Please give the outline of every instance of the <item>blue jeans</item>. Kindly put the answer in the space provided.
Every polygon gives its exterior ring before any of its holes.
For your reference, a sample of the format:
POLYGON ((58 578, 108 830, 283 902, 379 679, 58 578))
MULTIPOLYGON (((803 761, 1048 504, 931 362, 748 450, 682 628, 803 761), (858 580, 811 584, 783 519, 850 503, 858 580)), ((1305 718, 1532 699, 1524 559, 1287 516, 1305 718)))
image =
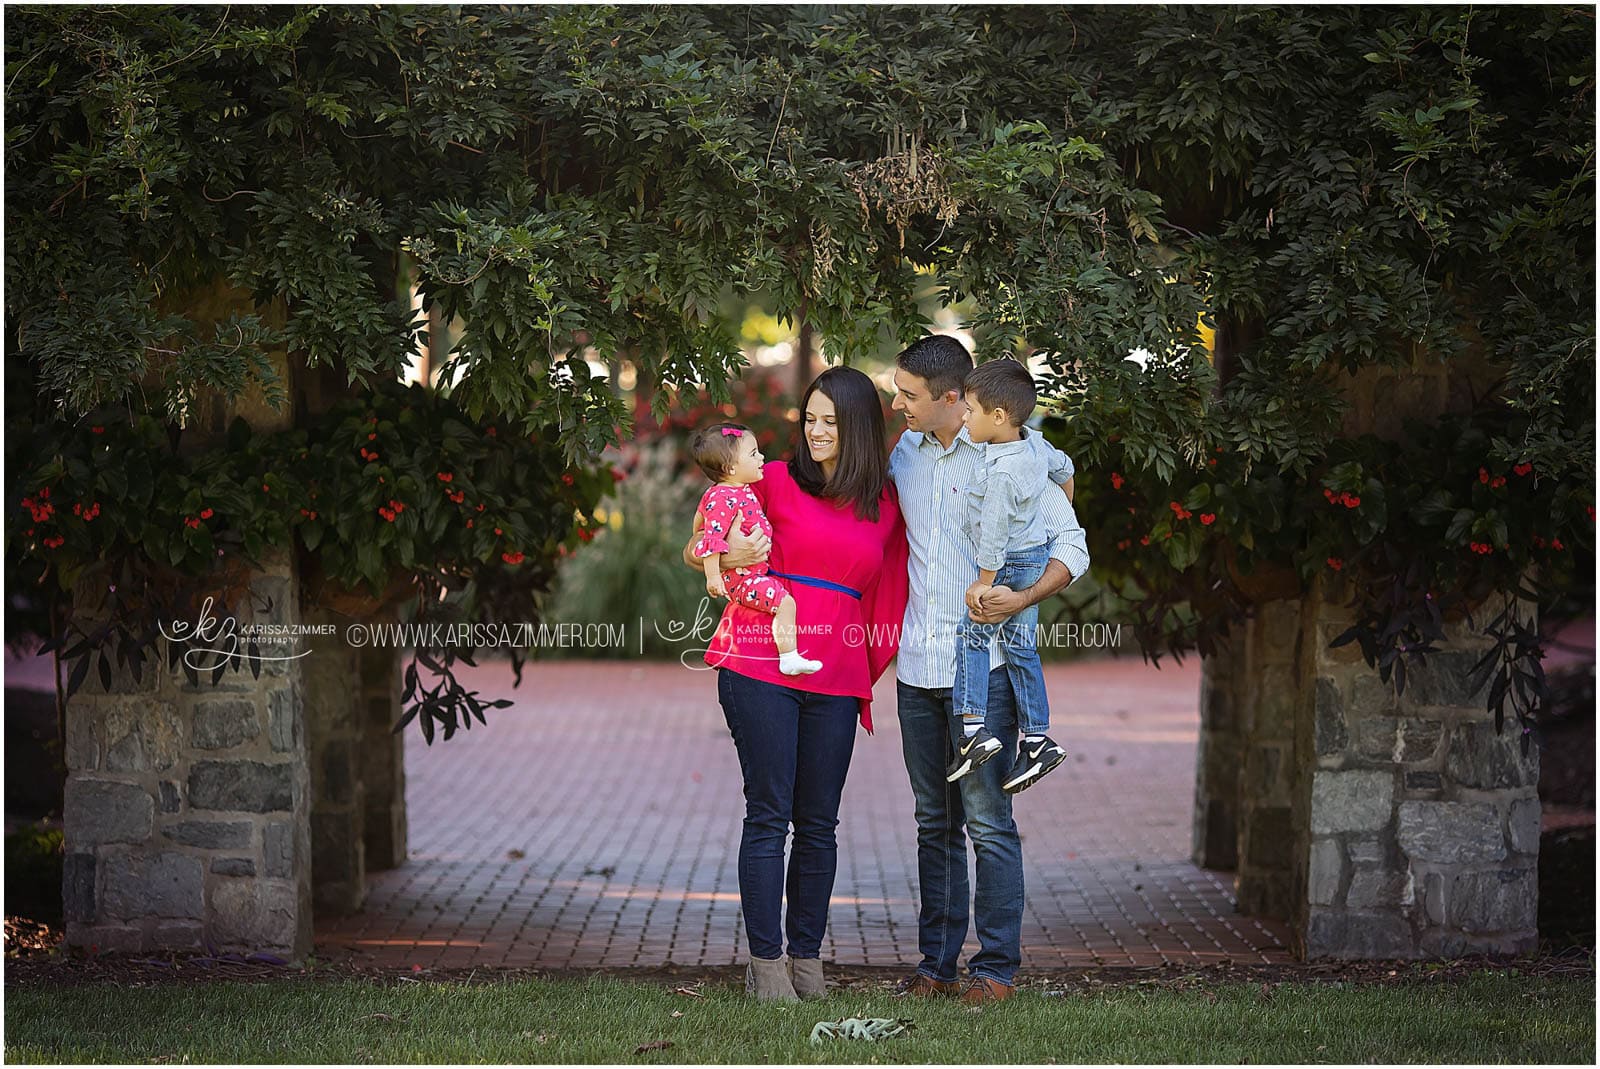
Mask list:
MULTIPOLYGON (((954 693, 960 715, 970 723, 982 723, 989 698, 989 648, 991 640, 998 632, 1018 712, 1019 726, 1023 734, 1042 734, 1049 728, 1049 711, 1040 659, 1036 646, 1038 607, 1034 604, 997 624, 977 623, 964 614, 957 629, 957 670, 954 693)), ((1046 545, 1010 552, 996 575, 995 585, 1004 585, 1013 590, 1022 590, 1035 584, 1043 574, 1050 558, 1046 545)))
POLYGON ((776 959, 783 955, 786 929, 790 958, 819 958, 836 871, 837 853, 835 832, 841 794, 853 750, 860 702, 855 697, 818 694, 752 679, 725 668, 718 670, 718 697, 739 756, 746 804, 738 861, 741 902, 751 954, 757 958, 776 959), (784 849, 791 822, 795 830, 785 879, 784 849), (787 925, 779 925, 785 896, 787 900, 787 925))
MULTIPOLYGON (((966 963, 970 974, 1011 984, 1020 963, 1020 938, 1023 901, 1023 875, 1019 833, 1012 816, 1012 799, 1000 786, 1010 771, 1011 759, 993 758, 952 785, 944 779, 961 729, 950 690, 917 688, 897 682, 902 745, 915 802, 918 843, 917 856, 921 902, 919 921, 920 973, 945 982, 957 979, 959 958, 969 923, 969 882, 965 832, 970 835, 976 858, 976 895, 971 900, 981 949, 966 963)), ((1017 737, 1016 712, 1006 671, 998 669, 988 675, 986 727, 1014 754, 1017 737)))

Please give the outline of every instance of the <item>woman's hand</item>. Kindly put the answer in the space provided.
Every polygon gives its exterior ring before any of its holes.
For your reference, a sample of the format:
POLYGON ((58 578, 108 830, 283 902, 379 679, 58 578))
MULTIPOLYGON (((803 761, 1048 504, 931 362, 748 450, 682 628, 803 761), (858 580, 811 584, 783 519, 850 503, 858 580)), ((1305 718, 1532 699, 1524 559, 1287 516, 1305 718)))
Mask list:
POLYGON ((746 567, 767 560, 770 553, 771 540, 760 528, 754 534, 747 534, 743 531, 742 524, 732 528, 727 537, 730 548, 723 556, 723 564, 725 568, 733 568, 746 567))

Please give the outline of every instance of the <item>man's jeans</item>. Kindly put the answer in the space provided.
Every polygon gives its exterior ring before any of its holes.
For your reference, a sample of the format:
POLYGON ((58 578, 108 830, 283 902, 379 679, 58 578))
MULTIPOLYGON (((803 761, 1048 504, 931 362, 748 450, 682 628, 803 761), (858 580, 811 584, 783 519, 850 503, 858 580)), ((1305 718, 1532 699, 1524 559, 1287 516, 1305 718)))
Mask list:
MULTIPOLYGON (((964 613, 957 630, 957 671, 954 694, 959 715, 975 722, 982 722, 989 695, 989 651, 991 639, 998 633, 1017 708, 1019 727, 1024 734, 1042 734, 1049 728, 1049 711, 1040 659, 1036 646, 1038 605, 1032 605, 999 623, 977 623, 964 613)), ((1008 553, 994 583, 1015 590, 1023 590, 1037 583, 1049 562, 1048 547, 1041 545, 1008 553)))
MULTIPOLYGON (((967 962, 970 974, 1011 984, 1020 963, 1020 936, 1023 901, 1023 876, 1019 834, 1012 816, 1012 798, 1000 788, 1012 765, 1011 757, 996 756, 954 784, 945 782, 946 770, 954 755, 954 742, 961 730, 950 691, 919 688, 896 682, 903 750, 915 801, 921 907, 919 917, 920 973, 948 982, 957 979, 959 958, 969 921, 969 881, 964 826, 971 836, 976 857, 976 896, 972 903, 981 950, 967 962)), ((1007 672, 998 668, 989 674, 986 726, 1014 756, 1017 740, 1016 712, 1007 672)))
POLYGON ((752 956, 773 960, 783 955, 785 927, 779 923, 786 898, 788 953, 791 958, 818 958, 825 929, 837 862, 836 831, 840 800, 857 730, 859 702, 855 697, 818 694, 753 679, 727 669, 718 670, 718 695, 736 747, 744 782, 745 814, 738 858, 738 876, 746 931, 752 956), (791 822, 795 829, 785 878, 784 849, 791 822))

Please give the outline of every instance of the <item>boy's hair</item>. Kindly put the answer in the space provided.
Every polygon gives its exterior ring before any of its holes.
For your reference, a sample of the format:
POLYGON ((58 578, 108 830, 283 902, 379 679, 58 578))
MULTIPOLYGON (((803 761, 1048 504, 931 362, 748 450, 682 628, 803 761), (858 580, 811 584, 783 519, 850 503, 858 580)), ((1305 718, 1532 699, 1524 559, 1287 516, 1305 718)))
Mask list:
POLYGON ((896 361, 898 367, 925 380, 932 398, 940 398, 950 390, 961 391, 963 379, 974 369, 972 359, 965 346, 957 339, 944 335, 928 335, 918 340, 898 354, 896 361))
POLYGON ((1000 358, 985 362, 972 370, 966 378, 962 391, 975 394, 979 404, 984 411, 1000 408, 1005 410, 1012 426, 1021 426, 1032 413, 1037 403, 1037 394, 1033 378, 1024 365, 1012 358, 1000 358))
POLYGON ((738 447, 744 433, 749 433, 749 429, 741 424, 725 421, 711 425, 696 432, 690 443, 691 454, 702 472, 713 482, 718 482, 724 477, 736 458, 738 447), (733 429, 742 432, 737 436, 724 433, 724 429, 733 429))

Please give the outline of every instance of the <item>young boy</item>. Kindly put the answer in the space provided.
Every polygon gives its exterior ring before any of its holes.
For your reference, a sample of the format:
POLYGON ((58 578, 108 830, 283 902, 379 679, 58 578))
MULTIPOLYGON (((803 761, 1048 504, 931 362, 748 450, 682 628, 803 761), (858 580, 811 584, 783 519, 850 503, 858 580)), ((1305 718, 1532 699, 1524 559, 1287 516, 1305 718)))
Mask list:
MULTIPOLYGON (((1039 514, 1040 496, 1074 475, 1071 460, 1036 433, 1024 433, 1023 424, 1036 406, 1037 395, 1031 374, 1015 359, 996 359, 977 366, 965 377, 966 429, 971 442, 984 447, 985 459, 967 489, 965 529, 975 546, 980 575, 966 590, 967 607, 977 609, 984 594, 997 584, 1019 591, 1039 580, 1048 562, 1045 532, 1039 514)), ((1001 786, 1013 795, 1035 784, 1064 760, 1065 751, 1048 737, 1049 715, 1040 659, 1035 644, 1038 608, 1031 606, 1000 624, 979 624, 964 616, 958 629, 954 701, 963 721, 963 736, 946 779, 955 782, 997 754, 1003 744, 983 726, 987 708, 990 642, 998 630, 1015 696, 1022 739, 1012 773, 1001 786)))

